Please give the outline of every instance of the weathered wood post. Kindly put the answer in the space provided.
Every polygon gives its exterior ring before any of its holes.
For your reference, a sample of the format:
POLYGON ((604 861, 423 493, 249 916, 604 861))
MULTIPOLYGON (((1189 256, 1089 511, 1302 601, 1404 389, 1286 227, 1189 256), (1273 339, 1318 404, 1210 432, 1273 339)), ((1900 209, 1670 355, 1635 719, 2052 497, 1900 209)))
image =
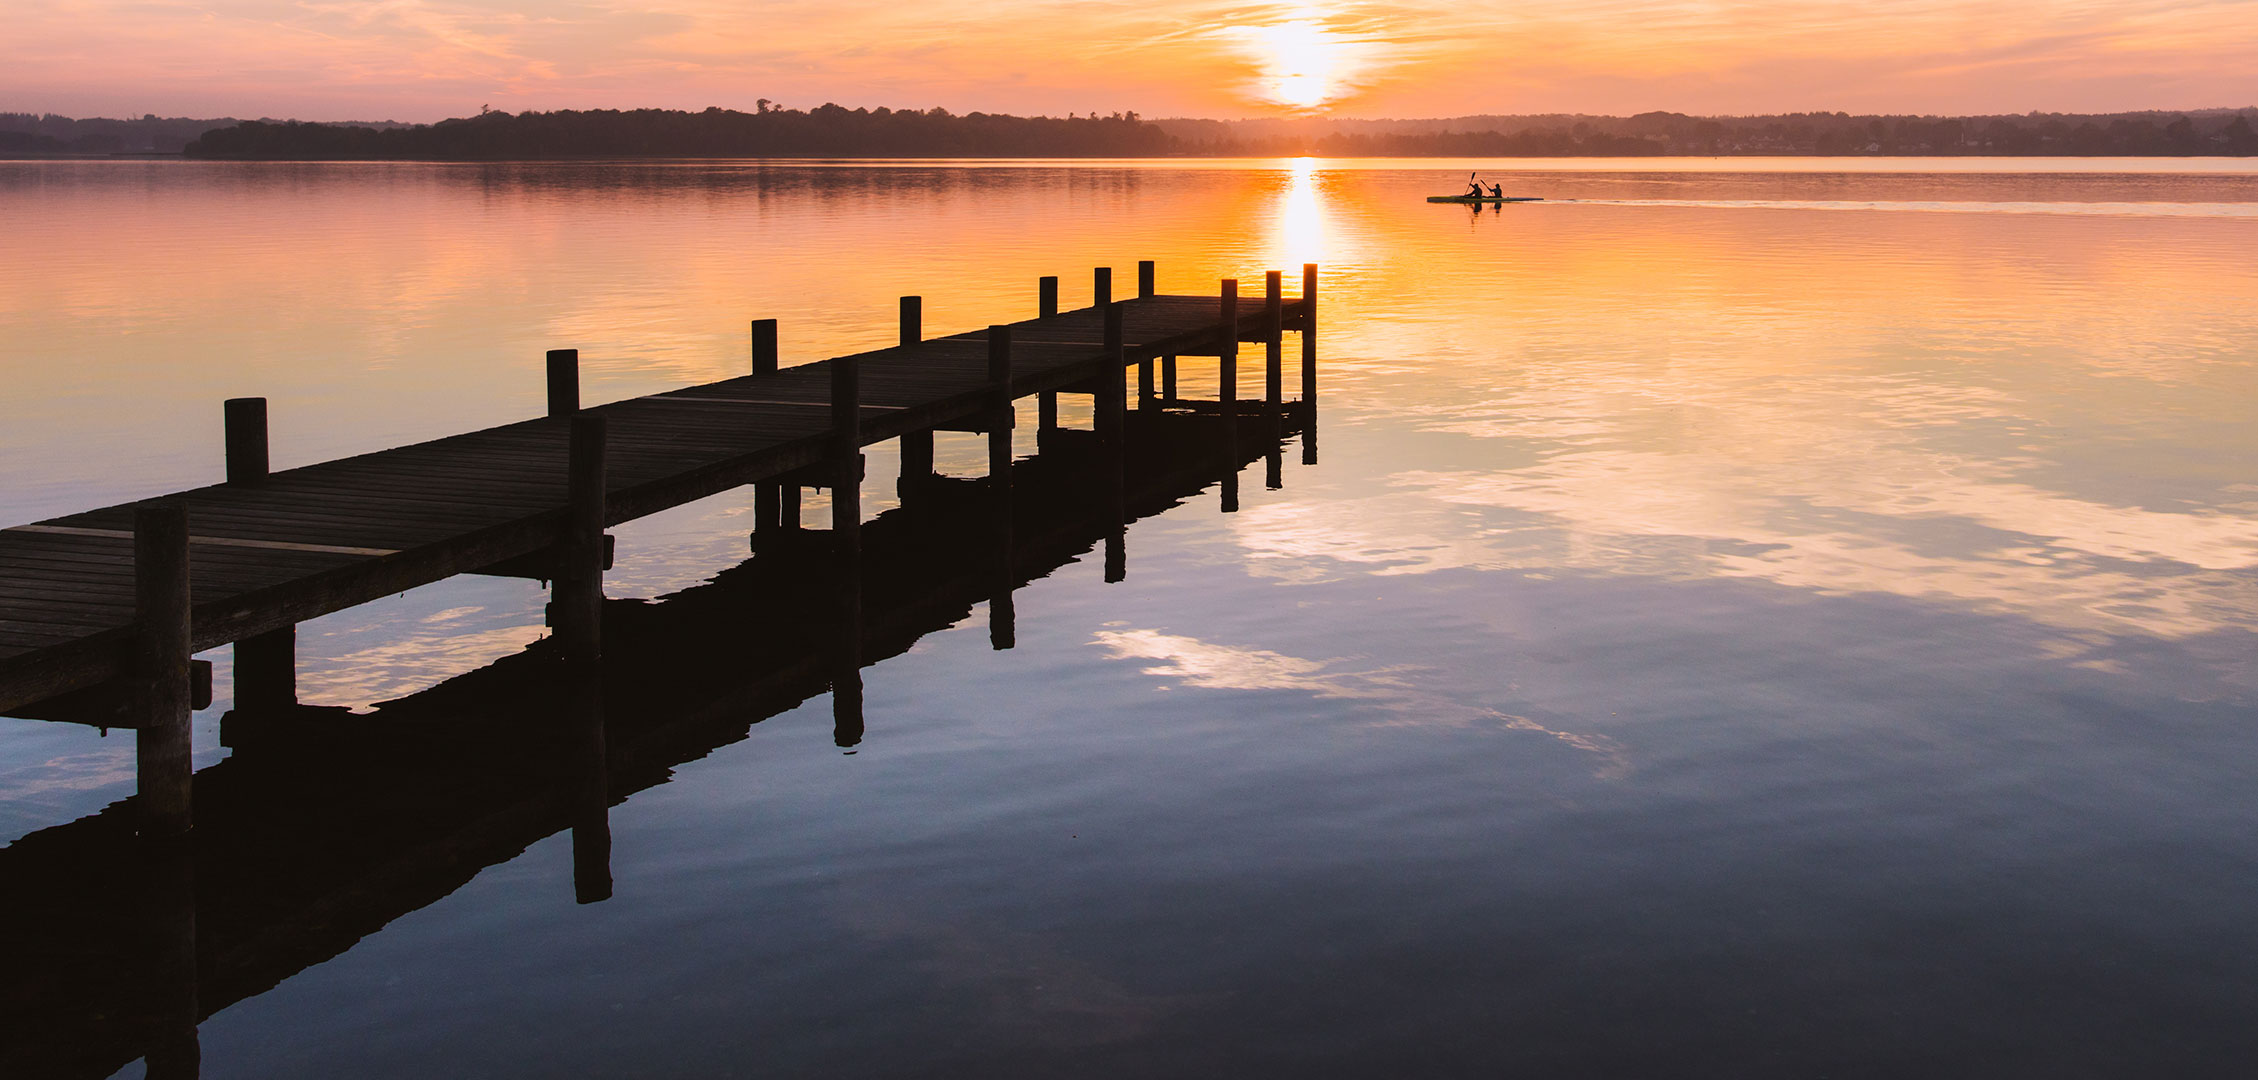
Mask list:
POLYGON ((557 576, 552 586, 552 620, 564 660, 576 663, 593 663, 601 654, 603 539, 606 511, 606 478, 607 424, 603 416, 585 414, 572 417, 567 458, 567 505, 564 525, 557 543, 557 576))
POLYGON ((191 663, 191 607, 187 510, 175 502, 138 507, 134 514, 134 562, 137 622, 133 677, 138 684, 137 776, 144 835, 160 837, 184 834, 192 826, 191 663))
POLYGON ((225 471, 226 483, 231 486, 250 486, 265 482, 270 472, 267 398, 234 398, 223 401, 225 471))
POLYGON ((1112 302, 1112 267, 1096 267, 1093 272, 1093 306, 1102 308, 1112 302))
POLYGON ((862 467, 858 364, 852 356, 831 360, 832 464, 832 546, 838 614, 833 683, 835 744, 845 749, 859 744, 863 735, 863 689, 860 671, 862 620, 860 565, 860 537, 861 509, 859 491, 862 467))
MULTIPOLYGON (((1058 430, 1058 397, 1056 391, 1047 390, 1040 392, 1038 399, 1038 440, 1045 434, 1058 430)), ((1059 279, 1055 276, 1043 276, 1039 282, 1038 317, 1048 317, 1057 315, 1059 310, 1059 279)))
POLYGON ((1274 414, 1283 403, 1282 375, 1283 331, 1282 272, 1269 270, 1266 274, 1265 316, 1266 361, 1265 372, 1265 409, 1274 414))
POLYGON ((1105 361, 1096 403, 1100 444, 1103 489, 1110 517, 1103 579, 1110 584, 1125 579, 1124 509, 1125 459, 1127 442, 1125 372, 1125 341, 1122 303, 1106 304, 1103 331, 1105 361))
POLYGON ((1172 354, 1162 356, 1160 364, 1161 374, 1160 400, 1165 404, 1174 404, 1177 399, 1177 357, 1172 354))
POLYGON ((1016 638, 1014 589, 1013 524, 1014 505, 1012 475, 1014 409, 1011 331, 1007 325, 994 325, 988 331, 988 377, 995 394, 989 410, 989 472, 988 493, 993 533, 991 540, 993 581, 989 617, 989 633, 992 649, 1001 651, 1014 647, 1016 638))
POLYGON ((569 416, 579 411, 580 401, 578 378, 578 349, 556 349, 546 352, 547 395, 548 417, 569 416))
POLYGON ((1227 454, 1231 459, 1230 464, 1235 466, 1236 427, 1238 370, 1238 280, 1226 279, 1221 282, 1221 324, 1219 398, 1227 454))
MULTIPOLYGON (((780 357, 777 319, 759 319, 750 322, 751 374, 759 377, 778 373, 780 357)), ((773 533, 781 525, 781 484, 772 480, 756 481, 754 494, 755 534, 773 533)))
POLYGON ((1008 325, 991 325, 988 330, 988 357, 987 376, 992 388, 993 397, 988 410, 988 469, 992 487, 1008 490, 1011 483, 1011 465, 1014 455, 1013 427, 1016 421, 1012 385, 1012 354, 1011 331, 1008 325))
POLYGON ((1302 461, 1305 465, 1317 464, 1317 320, 1318 264, 1310 263, 1303 266, 1303 313, 1301 335, 1301 384, 1300 401, 1303 412, 1302 461))
POLYGON ((797 531, 803 528, 802 497, 802 487, 795 481, 784 481, 779 486, 778 501, 781 528, 786 531, 797 531))
MULTIPOLYGON (((1154 358, 1148 355, 1140 358, 1138 364, 1138 402, 1140 410, 1148 407, 1156 398, 1154 358)), ((1156 263, 1152 260, 1141 260, 1138 265, 1138 297, 1147 299, 1157 296, 1156 279, 1156 263)))
MULTIPOLYGON (((295 686, 295 626, 288 626, 238 641, 234 646, 234 707, 245 712, 280 712, 297 705, 295 686)), ((266 398, 234 398, 223 402, 225 471, 228 486, 249 487, 265 483, 270 469, 268 406, 266 398)))
MULTIPOLYGON (((934 432, 930 429, 902 434, 899 439, 900 475, 897 485, 897 495, 904 504, 908 504, 926 488, 933 474, 934 432)), ((902 296, 900 300, 900 326, 898 343, 901 348, 909 348, 922 343, 922 298, 918 296, 902 296)))

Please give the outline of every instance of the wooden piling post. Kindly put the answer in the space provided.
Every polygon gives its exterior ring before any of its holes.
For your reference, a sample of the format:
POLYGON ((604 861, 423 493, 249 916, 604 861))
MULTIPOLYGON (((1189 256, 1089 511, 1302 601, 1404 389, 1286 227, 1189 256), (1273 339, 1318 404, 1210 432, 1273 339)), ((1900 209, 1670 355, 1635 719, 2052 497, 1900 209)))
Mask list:
POLYGON ((802 489, 799 484, 792 482, 782 482, 778 490, 779 516, 781 528, 786 531, 797 531, 803 528, 802 499, 802 489))
POLYGON ((779 355, 778 320, 774 319, 751 320, 750 332, 751 374, 756 375, 773 375, 779 370, 779 355))
POLYGON ((226 483, 231 486, 255 485, 267 479, 270 467, 267 398, 234 398, 223 401, 225 471, 226 483))
POLYGON ((922 296, 901 296, 899 303, 899 346, 906 348, 919 344, 922 339, 922 296))
POLYGON ((988 330, 988 359, 987 374, 994 396, 989 408, 988 429, 988 468, 991 486, 1009 490, 1011 479, 1011 465, 1014 455, 1013 428, 1016 420, 1012 388, 1013 362, 1010 326, 993 324, 988 330))
POLYGON ((863 734, 863 690, 860 672, 862 621, 860 566, 860 483, 862 468, 858 363, 852 356, 831 360, 832 455, 833 459, 832 520, 833 557, 836 579, 837 615, 833 678, 834 739, 843 749, 859 744, 863 734))
POLYGON ((241 713, 279 713, 298 705, 295 683, 295 624, 237 641, 233 647, 234 708, 241 713))
POLYGON ((1108 303, 1103 306, 1102 339, 1105 360, 1100 377, 1099 390, 1095 397, 1095 424, 1103 439, 1116 443, 1121 441, 1125 424, 1124 376, 1126 363, 1122 303, 1108 303))
POLYGON ((1221 282, 1221 323, 1219 399, 1227 450, 1235 456, 1235 431, 1238 373, 1238 280, 1226 279, 1221 282))
POLYGON ((546 362, 548 416, 553 418, 571 415, 579 411, 578 349, 556 349, 547 351, 546 362))
POLYGON ((1303 413, 1302 446, 1302 463, 1314 466, 1317 462, 1317 320, 1318 264, 1310 263, 1303 266, 1303 316, 1301 324, 1301 380, 1300 403, 1303 413))
POLYGON ((1303 266, 1303 315, 1301 325, 1301 401, 1313 420, 1317 390, 1316 381, 1316 356, 1318 264, 1310 263, 1303 266))
POLYGON ((178 503, 161 503, 137 508, 134 514, 134 561, 137 625, 133 678, 139 683, 139 724, 136 739, 138 788, 145 836, 173 836, 187 832, 192 825, 191 688, 191 607, 187 510, 178 503))
POLYGON ((1112 302, 1112 267, 1096 267, 1093 274, 1093 306, 1102 307, 1112 302))
MULTIPOLYGON (((924 487, 933 474, 934 436, 931 429, 904 434, 899 440, 901 473, 897 485, 897 494, 904 504, 909 503, 924 487)), ((922 343, 922 296, 902 296, 900 302, 899 347, 908 348, 922 343)))
POLYGON ((1282 373, 1283 308, 1281 271, 1268 271, 1266 275, 1265 318, 1266 355, 1265 378, 1265 409, 1275 412, 1283 402, 1282 373))
POLYGON ((1174 404, 1177 399, 1177 357, 1172 354, 1162 356, 1160 364, 1161 372, 1160 400, 1165 404, 1174 404))
MULTIPOLYGON (((777 319, 758 319, 750 322, 751 373, 756 376, 775 375, 781 366, 777 319)), ((781 485, 774 480, 755 482, 755 535, 775 531, 780 525, 781 485)))
POLYGON ((200 990, 197 957, 196 889, 194 880, 195 840, 189 835, 144 836, 138 846, 141 862, 139 934, 149 957, 143 990, 148 1009, 148 1032, 144 1045, 146 1080, 192 1080, 200 1075, 200 1048, 198 1032, 200 990))
MULTIPOLYGON (((1138 402, 1140 410, 1148 407, 1156 398, 1154 357, 1144 355, 1138 362, 1138 402)), ((1141 260, 1138 265, 1138 297, 1151 298, 1157 296, 1156 279, 1156 263, 1152 260, 1141 260)))
POLYGON ((606 512, 606 420, 601 416, 583 414, 572 418, 567 465, 567 516, 557 544, 557 576, 552 587, 553 622, 564 659, 578 663, 594 662, 601 656, 601 622, 604 524, 606 512))
POLYGON ((1141 260, 1138 265, 1138 297, 1143 298, 1150 298, 1157 295, 1156 282, 1156 264, 1154 260, 1141 260))
MULTIPOLYGON (((1047 390, 1040 392, 1038 399, 1038 441, 1044 435, 1058 430, 1058 396, 1056 391, 1047 390)), ((1039 282, 1039 298, 1038 313, 1039 317, 1055 316, 1059 310, 1059 279, 1055 276, 1043 276, 1039 282)))

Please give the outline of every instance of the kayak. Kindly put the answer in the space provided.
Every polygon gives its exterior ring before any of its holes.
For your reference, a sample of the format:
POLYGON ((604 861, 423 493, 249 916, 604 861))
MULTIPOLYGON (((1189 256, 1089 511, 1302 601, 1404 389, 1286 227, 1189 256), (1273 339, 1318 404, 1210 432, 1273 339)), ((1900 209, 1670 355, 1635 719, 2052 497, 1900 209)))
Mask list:
POLYGON ((1540 197, 1514 196, 1487 196, 1457 195, 1455 196, 1428 196, 1426 201, 1432 203, 1519 203, 1545 201, 1540 197))

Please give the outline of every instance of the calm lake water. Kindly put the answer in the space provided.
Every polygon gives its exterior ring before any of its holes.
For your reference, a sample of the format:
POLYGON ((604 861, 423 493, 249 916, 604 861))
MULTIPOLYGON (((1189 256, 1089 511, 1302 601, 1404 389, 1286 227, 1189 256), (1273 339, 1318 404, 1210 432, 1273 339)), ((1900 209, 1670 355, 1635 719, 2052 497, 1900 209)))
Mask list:
MULTIPOLYGON (((268 396, 278 468, 537 415, 543 349, 579 347, 588 400, 611 400, 741 374, 748 318, 779 317, 786 364, 891 344, 896 296, 922 294, 929 333, 1033 315, 1037 276, 1060 274, 1069 307, 1087 303, 1090 267, 1156 259, 1163 292, 1322 264, 1322 454, 1244 473, 1229 514, 1219 479, 1127 529, 1125 581, 1094 550, 1017 591, 1017 647, 992 650, 985 604, 864 671, 867 733, 842 753, 824 695, 673 757, 611 812, 613 896, 577 905, 566 831, 511 848, 442 896, 398 900, 384 927, 201 1024, 205 1076, 2236 1076, 2258 1053, 2258 319, 2258 167, 2246 162, 1230 162, 1226 163, 450 165, 0 162, 0 523, 14 524, 219 479, 221 398, 268 396), (1483 210, 1423 203, 1474 168, 1544 203, 1483 210)), ((301 626, 301 698, 365 711, 513 654, 545 633, 537 583, 465 577, 301 626)), ((0 842, 21 845, 132 792, 131 738, 0 719, 0 842)), ((658 598, 696 587, 746 559, 751 495, 737 491, 622 527, 609 596, 658 598)), ((219 649, 219 701, 197 717, 198 763, 221 762, 228 651, 219 649)), ((866 511, 892 507, 893 447, 873 447, 866 511)), ((941 471, 980 476, 982 441, 944 435, 941 471)), ((1186 362, 1186 393, 1213 391, 1214 362, 1186 362)))

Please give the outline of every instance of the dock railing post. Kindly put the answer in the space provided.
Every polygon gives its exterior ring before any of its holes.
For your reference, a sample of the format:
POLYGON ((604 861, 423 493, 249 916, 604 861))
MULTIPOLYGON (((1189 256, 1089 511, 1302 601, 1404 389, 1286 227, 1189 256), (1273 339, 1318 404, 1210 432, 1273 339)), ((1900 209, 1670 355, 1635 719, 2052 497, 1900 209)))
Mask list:
POLYGON ((270 469, 267 398, 259 397, 226 399, 223 403, 225 466, 226 483, 231 486, 255 485, 267 479, 270 469))
MULTIPOLYGON (((1046 390, 1039 393, 1038 401, 1038 441, 1042 436, 1058 429, 1058 396, 1056 391, 1046 390)), ((1039 293, 1038 316, 1046 318, 1057 315, 1059 310, 1059 279, 1055 276, 1045 276, 1039 279, 1039 293)))
POLYGON ((1126 363, 1122 303, 1109 303, 1103 306, 1102 327, 1103 369, 1100 376, 1099 391, 1095 396, 1095 424, 1103 440, 1117 443, 1121 441, 1125 422, 1125 398, 1124 383, 1126 363))
POLYGON ((603 535, 606 513, 606 478, 607 427, 605 417, 586 414, 572 417, 567 460, 567 509, 565 523, 557 545, 557 577, 553 585, 554 624, 564 659, 574 663, 592 663, 601 657, 603 535))
MULTIPOLYGON (((1147 355, 1138 360, 1138 403, 1140 410, 1147 408, 1156 398, 1154 357, 1147 355)), ((1157 296, 1156 279, 1156 263, 1152 260, 1141 260, 1138 265, 1138 297, 1147 299, 1157 296)))
POLYGON ((1318 264, 1310 263, 1303 266, 1301 338, 1301 379, 1300 402, 1303 413, 1303 465, 1317 464, 1317 320, 1318 264))
POLYGON ((1283 403, 1282 370, 1283 301, 1282 296, 1282 272, 1269 270, 1266 274, 1265 317, 1266 359, 1265 376, 1265 408, 1274 414, 1283 403))
POLYGON ((1110 516, 1103 580, 1111 584, 1125 579, 1124 508, 1125 461, 1127 440, 1126 423, 1124 304, 1106 304, 1103 328, 1105 363, 1096 402, 1101 445, 1104 491, 1110 516))
POLYGON ((137 775, 144 835, 160 837, 183 834, 192 827, 191 662, 191 608, 187 508, 174 502, 137 507, 134 514, 134 568, 137 621, 133 677, 138 684, 137 775))
POLYGON ((858 362, 853 357, 841 357, 831 362, 832 459, 832 547, 838 608, 833 679, 834 740, 842 749, 858 745, 864 733, 862 682, 860 672, 862 621, 860 566, 860 484, 862 467, 858 362))
POLYGON ((546 352, 547 399, 548 417, 570 416, 580 410, 580 399, 578 376, 578 349, 556 349, 546 352))
POLYGON ((1112 267, 1096 267, 1093 272, 1093 306, 1102 307, 1112 302, 1112 267))
POLYGON ((1143 298, 1151 298, 1157 295, 1156 282, 1156 264, 1154 260, 1141 260, 1138 265, 1138 297, 1143 298))
POLYGON ((988 378, 996 391, 989 424, 989 497, 992 526, 991 548, 993 583, 991 591, 989 630, 992 650, 1006 650, 1015 647, 1015 565, 1013 551, 1012 427, 1015 421, 1011 332, 1009 326, 998 325, 988 328, 988 378))
POLYGON ((751 373, 756 376, 776 374, 779 368, 779 352, 778 319, 760 319, 750 321, 750 334, 751 373))
POLYGON ((922 297, 914 295, 901 296, 899 303, 899 346, 905 348, 917 345, 922 341, 922 297))

